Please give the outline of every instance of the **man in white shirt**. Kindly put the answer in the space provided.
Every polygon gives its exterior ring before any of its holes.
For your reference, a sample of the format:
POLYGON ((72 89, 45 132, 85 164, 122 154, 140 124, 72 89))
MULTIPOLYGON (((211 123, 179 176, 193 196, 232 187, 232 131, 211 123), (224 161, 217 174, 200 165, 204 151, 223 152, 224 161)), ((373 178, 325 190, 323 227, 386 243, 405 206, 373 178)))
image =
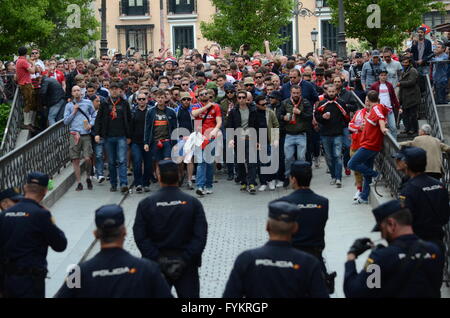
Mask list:
MULTIPOLYGON (((401 63, 392 59, 392 50, 388 48, 386 48, 383 53, 383 56, 385 64, 386 69, 388 72, 388 76, 387 81, 391 83, 395 89, 396 86, 397 87, 398 80, 401 74, 403 69, 401 63)), ((398 95, 398 90, 396 92, 398 95)))

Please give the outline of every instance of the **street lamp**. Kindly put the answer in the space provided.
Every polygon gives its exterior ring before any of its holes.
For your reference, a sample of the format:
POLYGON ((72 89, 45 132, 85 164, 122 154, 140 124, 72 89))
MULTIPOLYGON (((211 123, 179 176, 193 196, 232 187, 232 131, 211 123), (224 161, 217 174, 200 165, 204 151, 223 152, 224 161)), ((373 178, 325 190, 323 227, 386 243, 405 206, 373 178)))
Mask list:
POLYGON ((101 5, 101 9, 98 10, 101 12, 101 33, 100 50, 100 54, 101 56, 108 55, 108 45, 106 27, 106 0, 102 0, 101 5))
POLYGON ((303 3, 298 0, 295 0, 294 11, 293 9, 292 13, 295 17, 296 33, 296 51, 298 54, 299 50, 299 31, 298 33, 299 23, 298 18, 299 16, 303 17, 320 16, 322 7, 323 7, 323 0, 316 0, 316 7, 319 11, 318 12, 314 12, 307 8, 303 7, 303 3))
POLYGON ((339 21, 338 42, 338 56, 345 59, 347 56, 346 41, 345 24, 345 20, 344 9, 343 0, 339 0, 338 3, 339 21))
POLYGON ((313 51, 315 55, 316 53, 316 44, 318 35, 318 31, 314 28, 313 29, 311 32, 311 39, 313 43, 314 49, 313 51))

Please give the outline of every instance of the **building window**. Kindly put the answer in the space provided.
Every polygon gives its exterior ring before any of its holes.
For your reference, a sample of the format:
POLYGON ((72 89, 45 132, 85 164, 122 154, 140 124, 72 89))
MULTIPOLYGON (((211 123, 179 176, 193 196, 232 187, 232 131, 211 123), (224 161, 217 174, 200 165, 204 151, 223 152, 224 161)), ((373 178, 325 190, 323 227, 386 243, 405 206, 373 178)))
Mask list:
POLYGON ((337 51, 337 38, 338 30, 334 25, 330 23, 330 20, 322 20, 321 23, 321 35, 322 49, 327 49, 333 51, 337 51))
POLYGON ((147 50, 147 33, 146 29, 131 29, 126 31, 126 47, 132 49, 141 53, 142 54, 146 54, 147 50))
POLYGON ((440 24, 450 22, 450 11, 446 11, 448 12, 446 14, 442 14, 439 12, 431 12, 424 14, 423 19, 423 23, 431 27, 432 28, 440 24))
POLYGON ((196 0, 168 0, 168 9, 169 13, 178 14, 191 14, 196 11, 195 8, 195 4, 196 0))
POLYGON ((292 55, 293 53, 293 25, 291 21, 289 24, 281 28, 280 32, 280 36, 283 38, 286 37, 290 38, 285 43, 281 45, 281 49, 282 49, 284 55, 292 55))
POLYGON ((174 51, 178 49, 182 51, 185 47, 190 49, 194 48, 194 27, 192 26, 174 26, 173 29, 173 38, 174 48, 173 46, 174 51))
POLYGON ((123 0, 121 1, 122 11, 122 15, 133 16, 140 16, 147 15, 149 14, 148 1, 149 0, 123 0))

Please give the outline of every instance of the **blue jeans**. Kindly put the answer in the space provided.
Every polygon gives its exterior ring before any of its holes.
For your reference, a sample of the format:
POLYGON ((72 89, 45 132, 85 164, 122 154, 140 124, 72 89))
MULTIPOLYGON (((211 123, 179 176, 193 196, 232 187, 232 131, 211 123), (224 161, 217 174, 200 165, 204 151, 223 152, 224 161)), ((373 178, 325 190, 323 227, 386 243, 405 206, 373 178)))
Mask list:
POLYGON ((348 167, 348 163, 350 159, 350 148, 352 140, 351 139, 350 133, 348 128, 347 127, 343 129, 343 151, 342 149, 343 155, 343 163, 344 167, 348 167))
POLYGON ((447 104, 447 82, 436 82, 434 83, 436 95, 436 104, 447 104))
MULTIPOLYGON (((196 181, 197 188, 201 188, 212 189, 213 187, 213 179, 214 175, 215 163, 214 162, 210 163, 211 158, 205 158, 205 151, 200 148, 196 148, 195 153, 196 159, 198 162, 197 166, 196 181)), ((214 141, 210 141, 210 143, 207 147, 208 151, 211 147, 215 147, 214 141), (213 144, 214 146, 210 145, 213 144)), ((211 156, 215 154, 215 149, 212 150, 211 156)))
POLYGON ((104 146, 105 143, 104 139, 101 139, 99 144, 94 142, 95 160, 95 169, 96 177, 104 176, 104 160, 103 162, 104 146))
POLYGON ((61 107, 65 104, 65 100, 63 99, 56 104, 49 107, 49 111, 48 116, 49 126, 51 126, 56 123, 58 114, 59 114, 61 107))
POLYGON ((117 186, 117 165, 118 165, 120 185, 123 186, 128 186, 127 171, 127 142, 126 137, 108 137, 105 142, 108 159, 109 172, 110 182, 112 186, 117 186))
POLYGON ((270 182, 276 179, 276 174, 265 174, 261 173, 261 167, 269 167, 271 164, 271 162, 266 163, 262 163, 260 156, 261 153, 267 154, 271 159, 272 155, 272 149, 271 145, 267 145, 267 149, 266 150, 264 146, 260 146, 262 147, 260 152, 258 152, 258 168, 259 172, 258 172, 261 185, 266 185, 270 182))
POLYGON ((352 157, 349 163, 349 169, 360 172, 364 178, 363 186, 363 190, 361 194, 360 193, 360 198, 367 201, 370 193, 370 183, 374 177, 378 176, 378 172, 376 172, 373 168, 375 158, 378 152, 370 150, 364 148, 360 148, 352 157))
POLYGON ((133 164, 134 182, 135 187, 139 185, 141 186, 148 187, 150 184, 150 178, 152 171, 152 159, 151 153, 144 150, 144 144, 131 143, 131 152, 133 164), (144 165, 144 170, 142 169, 142 165, 144 165))
POLYGON ((305 156, 307 148, 307 140, 306 133, 302 133, 304 134, 294 135, 286 134, 284 146, 285 162, 285 175, 287 179, 290 174, 291 166, 294 161, 295 154, 297 154, 297 160, 305 160, 305 156))
POLYGON ((390 133, 391 133, 395 140, 396 139, 397 139, 398 132, 397 131, 396 121, 394 112, 393 111, 389 113, 387 117, 387 121, 389 128, 390 133))
POLYGON ((321 140, 323 145, 326 159, 330 172, 332 179, 342 180, 342 157, 343 135, 339 136, 321 136, 321 140))

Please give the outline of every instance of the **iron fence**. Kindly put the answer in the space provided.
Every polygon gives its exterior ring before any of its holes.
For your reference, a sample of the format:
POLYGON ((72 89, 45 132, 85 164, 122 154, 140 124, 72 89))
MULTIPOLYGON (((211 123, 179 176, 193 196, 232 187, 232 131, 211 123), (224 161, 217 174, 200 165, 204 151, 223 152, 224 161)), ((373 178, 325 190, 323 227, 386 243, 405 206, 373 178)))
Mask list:
POLYGON ((15 92, 14 97, 6 127, 4 132, 3 139, 0 146, 0 158, 6 154, 14 149, 21 129, 21 125, 23 121, 23 98, 18 87, 17 87, 15 92))
POLYGON ((25 183, 27 174, 33 171, 39 171, 47 174, 53 176, 60 172, 67 164, 70 160, 69 155, 69 131, 68 126, 64 125, 63 119, 38 135, 28 141, 28 142, 0 158, 0 189, 12 187, 22 188, 25 183))

